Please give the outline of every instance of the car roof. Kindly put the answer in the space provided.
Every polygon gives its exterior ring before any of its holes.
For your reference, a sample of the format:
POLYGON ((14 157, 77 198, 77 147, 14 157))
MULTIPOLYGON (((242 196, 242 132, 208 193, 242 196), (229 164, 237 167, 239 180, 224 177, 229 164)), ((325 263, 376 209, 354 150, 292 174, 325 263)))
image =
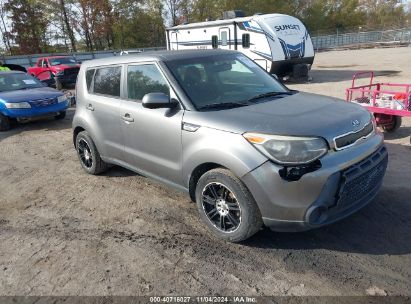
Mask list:
POLYGON ((136 54, 131 54, 124 56, 118 56, 92 60, 85 61, 82 65, 87 68, 89 67, 100 66, 108 65, 128 63, 133 62, 156 61, 164 61, 164 62, 177 60, 182 59, 190 59, 195 58, 208 57, 213 55, 232 54, 237 54, 240 52, 234 51, 217 49, 215 50, 189 50, 167 51, 158 51, 144 52, 136 54))

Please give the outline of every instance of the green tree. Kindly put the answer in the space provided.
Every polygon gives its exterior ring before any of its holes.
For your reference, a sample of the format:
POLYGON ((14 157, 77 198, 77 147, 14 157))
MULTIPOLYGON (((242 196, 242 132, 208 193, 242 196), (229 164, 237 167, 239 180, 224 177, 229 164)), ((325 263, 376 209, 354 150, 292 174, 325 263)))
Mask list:
POLYGON ((47 18, 45 6, 43 2, 38 0, 9 0, 4 7, 6 11, 10 13, 11 24, 12 28, 11 33, 15 41, 19 46, 20 54, 26 54, 47 52, 47 40, 46 35, 49 22, 47 18))

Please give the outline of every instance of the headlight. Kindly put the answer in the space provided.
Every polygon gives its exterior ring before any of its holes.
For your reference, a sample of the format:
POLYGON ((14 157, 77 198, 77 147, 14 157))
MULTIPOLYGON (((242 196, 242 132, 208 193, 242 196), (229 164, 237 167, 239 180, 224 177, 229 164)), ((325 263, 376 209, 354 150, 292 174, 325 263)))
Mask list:
POLYGON ((31 108, 31 105, 27 102, 20 102, 18 103, 5 103, 6 107, 6 108, 11 109, 24 109, 31 108))
POLYGON ((328 145, 322 138, 312 137, 303 137, 283 136, 271 135, 256 133, 245 133, 243 136, 261 152, 268 157, 279 164, 288 165, 298 165, 310 163, 327 153, 328 149, 328 145))
POLYGON ((62 95, 62 96, 57 97, 58 103, 66 102, 67 100, 67 96, 66 95, 62 95))

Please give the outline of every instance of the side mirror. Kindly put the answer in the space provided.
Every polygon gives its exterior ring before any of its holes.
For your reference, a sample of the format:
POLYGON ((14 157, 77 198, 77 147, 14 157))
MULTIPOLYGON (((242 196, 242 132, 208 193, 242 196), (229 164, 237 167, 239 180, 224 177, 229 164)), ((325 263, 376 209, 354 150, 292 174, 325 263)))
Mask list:
POLYGON ((149 93, 145 95, 144 96, 142 100, 142 104, 144 108, 154 109, 163 108, 175 108, 178 104, 179 103, 175 100, 170 100, 169 96, 163 93, 149 93))

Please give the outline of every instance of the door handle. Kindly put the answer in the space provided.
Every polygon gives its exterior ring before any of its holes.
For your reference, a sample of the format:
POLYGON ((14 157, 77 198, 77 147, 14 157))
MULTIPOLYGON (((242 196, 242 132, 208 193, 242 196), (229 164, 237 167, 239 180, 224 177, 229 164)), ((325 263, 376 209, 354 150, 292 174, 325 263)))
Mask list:
POLYGON ((134 118, 131 117, 130 114, 126 113, 123 117, 122 115, 122 119, 126 122, 134 122, 134 118))
POLYGON ((86 107, 87 110, 94 111, 94 108, 92 104, 88 104, 86 107))

